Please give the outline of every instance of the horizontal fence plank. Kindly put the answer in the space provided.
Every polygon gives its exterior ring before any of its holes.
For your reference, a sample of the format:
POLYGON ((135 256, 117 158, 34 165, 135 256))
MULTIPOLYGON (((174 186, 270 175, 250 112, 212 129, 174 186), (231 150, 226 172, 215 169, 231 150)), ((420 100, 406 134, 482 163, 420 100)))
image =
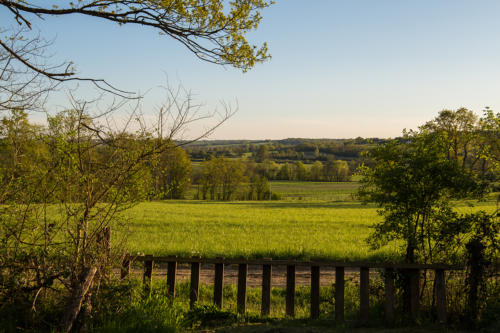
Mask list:
MULTIPOLYGON (((185 257, 169 256, 158 256, 152 258, 156 262, 170 262, 175 261, 179 263, 188 263, 215 264, 222 263, 226 265, 238 265, 242 264, 251 265, 280 265, 287 266, 291 265, 300 266, 329 266, 334 267, 357 268, 363 267, 370 268, 382 268, 405 269, 428 269, 457 270, 464 270, 466 265, 430 264, 416 264, 394 263, 381 263, 361 261, 357 262, 342 261, 314 260, 307 261, 291 260, 283 260, 279 259, 275 260, 265 259, 223 258, 225 259, 215 258, 185 257)), ((141 255, 134 256, 130 254, 130 261, 146 261, 149 257, 141 255)))

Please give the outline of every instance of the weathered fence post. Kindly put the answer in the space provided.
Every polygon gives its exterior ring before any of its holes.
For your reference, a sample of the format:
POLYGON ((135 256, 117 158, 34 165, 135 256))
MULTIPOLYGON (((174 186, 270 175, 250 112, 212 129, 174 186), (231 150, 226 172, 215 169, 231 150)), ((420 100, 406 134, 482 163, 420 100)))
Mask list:
POLYGON ((69 332, 71 329, 81 309, 82 304, 84 299, 92 285, 95 275, 97 271, 97 267, 93 266, 84 268, 83 275, 79 283, 71 297, 67 306, 64 314, 60 323, 60 332, 69 332))
POLYGON ((263 268, 262 275, 262 295, 261 312, 262 316, 267 316, 270 314, 271 300, 271 283, 272 269, 272 265, 270 264, 264 264, 262 270, 263 268))
POLYGON ((120 279, 125 279, 130 273, 130 258, 128 254, 126 254, 123 259, 121 269, 120 279))
POLYGON ((362 323, 367 323, 369 319, 369 267, 361 267, 360 270, 360 319, 362 323))
POLYGON ((97 236, 97 242, 99 245, 101 257, 98 270, 103 278, 109 279, 111 270, 110 271, 111 255, 111 228, 108 226, 103 228, 97 236))
POLYGON ((286 284, 286 315, 294 318, 295 312, 294 306, 295 302, 295 278, 296 266, 294 265, 288 265, 287 267, 286 284))
POLYGON ((435 272, 435 284, 434 282, 436 294, 436 304, 437 316, 438 320, 441 324, 445 324, 447 321, 446 295, 445 273, 444 269, 436 269, 435 272))
POLYGON ((417 319, 419 311, 419 295, 420 271, 417 269, 410 269, 408 271, 410 279, 410 311, 411 315, 414 320, 417 319))
POLYGON ((248 264, 239 264, 238 269, 238 277, 237 300, 237 312, 240 314, 244 314, 246 311, 246 288, 248 264))
POLYGON ((311 314, 311 318, 315 319, 319 318, 320 291, 320 267, 318 266, 311 266, 311 306, 310 310, 311 314))
POLYGON ((224 265, 221 261, 221 263, 216 263, 215 266, 214 287, 214 303, 218 308, 222 308, 223 304, 223 294, 224 272, 224 265))
POLYGON ((199 292, 200 268, 200 262, 192 262, 191 265, 191 271, 190 292, 190 308, 193 308, 195 304, 198 300, 199 292))
POLYGON ((144 265, 144 269, 143 282, 145 294, 146 297, 150 297, 150 291, 151 293, 152 283, 153 261, 153 256, 151 255, 147 255, 146 257, 145 255, 144 265))
MULTIPOLYGON (((269 258, 262 260, 226 260, 222 258, 203 260, 198 257, 193 258, 180 258, 180 262, 188 262, 191 266, 190 295, 190 307, 193 308, 199 297, 201 262, 213 263, 215 271, 214 278, 214 304, 219 308, 223 308, 224 264, 238 264, 237 298, 237 314, 246 314, 246 304, 248 264, 262 264, 262 292, 261 315, 266 316, 270 315, 271 303, 272 269, 273 260, 269 258)), ((436 308, 438 322, 445 325, 447 321, 447 307, 445 274, 446 270, 458 269, 452 266, 440 265, 396 265, 384 265, 385 269, 385 320, 388 325, 394 324, 395 314, 395 270, 401 270, 407 278, 410 299, 405 299, 405 310, 409 312, 413 320, 418 319, 420 305, 419 300, 420 279, 421 271, 427 269, 434 270, 434 289, 436 300, 436 308)), ((297 265, 310 265, 311 275, 310 313, 313 320, 319 318, 320 312, 320 265, 335 265, 335 262, 328 263, 300 262, 293 260, 282 260, 273 262, 277 264, 286 265, 286 316, 295 317, 296 269, 297 265)), ((151 255, 145 255, 136 259, 144 262, 143 283, 146 298, 151 295, 153 270, 155 260, 168 263, 167 280, 168 292, 170 296, 175 297, 176 274, 178 257, 156 258, 151 255)), ((370 303, 370 271, 369 262, 359 265, 360 273, 360 323, 365 324, 369 323, 370 303)), ((335 266, 335 324, 342 324, 345 319, 345 266, 335 266)), ((121 280, 130 275, 131 263, 134 258, 128 254, 123 257, 121 265, 121 280)), ((349 263, 348 267, 356 267, 349 263)))
POLYGON ((173 299, 175 296, 176 274, 177 268, 177 262, 175 261, 171 261, 167 263, 167 279, 168 293, 173 299))
POLYGON ((335 269, 335 317, 336 323, 342 323, 344 320, 344 267, 338 265, 335 269))
POLYGON ((394 272, 394 268, 386 268, 385 271, 385 317, 387 324, 392 325, 394 322, 394 307, 395 301, 394 272))

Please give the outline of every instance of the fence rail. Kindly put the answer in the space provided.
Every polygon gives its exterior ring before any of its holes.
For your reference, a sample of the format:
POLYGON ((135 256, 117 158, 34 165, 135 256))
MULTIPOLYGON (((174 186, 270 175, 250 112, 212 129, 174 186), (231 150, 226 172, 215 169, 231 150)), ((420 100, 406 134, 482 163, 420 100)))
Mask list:
POLYGON ((223 300, 224 265, 238 265, 237 296, 237 312, 243 315, 246 311, 246 293, 248 265, 262 265, 262 286, 261 315, 266 316, 270 315, 271 301, 271 279, 273 266, 286 266, 286 315, 291 317, 295 316, 295 274, 297 266, 309 266, 311 271, 310 316, 314 319, 319 318, 320 290, 320 274, 321 268, 326 266, 335 267, 335 322, 344 322, 344 308, 345 268, 358 268, 360 273, 360 321, 365 322, 369 321, 370 303, 370 284, 369 275, 370 269, 385 269, 385 318, 388 323, 394 322, 395 308, 395 296, 394 275, 396 270, 406 270, 410 277, 410 312, 412 317, 416 318, 419 311, 419 299, 420 271, 425 270, 433 270, 435 275, 436 306, 437 318, 440 323, 447 323, 445 271, 462 270, 466 267, 441 264, 401 264, 362 262, 277 260, 267 259, 231 259, 165 256, 161 257, 149 255, 133 256, 127 255, 122 262, 121 277, 125 279, 130 273, 130 266, 132 261, 138 261, 144 264, 143 284, 146 294, 151 291, 153 264, 161 262, 167 263, 167 283, 170 296, 175 297, 175 288, 177 267, 177 263, 188 263, 191 267, 190 294, 190 306, 194 305, 198 299, 199 294, 200 274, 201 264, 214 264, 214 291, 213 300, 215 305, 221 309, 223 300))

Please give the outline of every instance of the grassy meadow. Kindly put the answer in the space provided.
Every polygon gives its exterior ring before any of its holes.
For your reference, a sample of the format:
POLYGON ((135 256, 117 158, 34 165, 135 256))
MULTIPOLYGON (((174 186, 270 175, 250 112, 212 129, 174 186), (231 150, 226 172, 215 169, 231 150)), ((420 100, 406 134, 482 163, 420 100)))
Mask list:
MULTIPOLYGON (((214 257, 283 258, 312 259, 367 260, 385 261, 392 260, 398 255, 398 244, 390 244, 378 250, 372 250, 364 240, 370 235, 372 225, 381 219, 377 214, 377 207, 358 203, 352 195, 359 185, 355 182, 347 183, 272 182, 272 190, 279 193, 283 199, 278 201, 249 201, 229 202, 182 200, 172 200, 141 203, 125 212, 123 226, 117 231, 119 240, 127 229, 127 248, 130 253, 140 253, 158 255, 172 255, 214 257)), ((493 210, 496 202, 492 201, 478 203, 462 202, 456 203, 457 209, 463 212, 471 212, 477 209, 493 210)))

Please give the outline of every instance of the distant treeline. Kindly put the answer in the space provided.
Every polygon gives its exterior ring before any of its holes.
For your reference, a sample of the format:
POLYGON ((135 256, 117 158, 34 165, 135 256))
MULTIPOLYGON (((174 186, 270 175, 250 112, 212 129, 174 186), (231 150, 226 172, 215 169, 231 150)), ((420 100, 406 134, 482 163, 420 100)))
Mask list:
POLYGON ((270 180, 320 181, 338 182, 350 181, 352 174, 363 160, 361 152, 374 146, 373 140, 359 138, 355 140, 322 140, 317 142, 300 139, 290 139, 285 143, 270 143, 250 144, 228 141, 204 142, 195 146, 189 146, 185 149, 176 148, 164 153, 148 171, 149 185, 147 190, 151 199, 184 199, 191 185, 195 185, 196 191, 194 198, 205 200, 268 200, 280 198, 276 193, 271 193, 269 184, 270 180), (324 151, 337 151, 350 149, 354 157, 350 160, 335 159, 335 155, 318 152, 320 148, 324 151), (295 156, 291 160, 277 158, 275 156, 295 156), (282 147, 287 149, 279 152, 282 147), (312 158, 306 158, 312 153, 312 158))
MULTIPOLYGON (((269 180, 330 181, 348 181, 360 160, 347 161, 335 159, 333 155, 328 155, 325 161, 318 160, 308 164, 311 160, 282 161, 273 157, 279 153, 278 146, 265 144, 249 145, 250 151, 242 150, 236 158, 233 154, 214 154, 209 145, 202 149, 190 147, 186 150, 177 146, 174 142, 166 142, 162 151, 158 152, 138 169, 133 171, 133 176, 128 179, 130 195, 148 200, 161 199, 184 199, 188 190, 194 184, 197 189, 195 198, 210 200, 266 200, 279 198, 269 190, 269 180), (193 164, 191 160, 196 151, 201 152, 207 151, 206 160, 193 164)), ((50 119, 50 124, 46 127, 30 123, 27 114, 21 111, 14 111, 10 117, 4 117, 0 122, 0 186, 7 186, 35 170, 40 173, 50 170, 55 162, 54 144, 59 142, 61 134, 68 135, 74 133, 75 115, 71 112, 50 119)), ((110 146, 98 145, 90 139, 85 143, 93 148, 93 164, 88 165, 89 173, 100 165, 101 161, 117 154, 117 149, 125 146, 128 155, 137 154, 147 146, 157 144, 157 139, 153 140, 128 134, 115 138, 121 146, 110 146)), ((291 156, 294 151, 310 149, 308 142, 300 142, 298 146, 288 144, 285 153, 291 156)), ((0 197, 0 204, 15 200, 15 192, 0 197)), ((321 156, 317 151, 322 145, 317 143, 312 153, 321 156)), ((359 151, 368 144, 363 143, 357 146, 359 151)), ((330 146, 343 144, 331 141, 330 146)), ((77 201, 81 198, 77 195, 72 199, 77 201)), ((224 151, 234 149, 226 147, 224 151)), ((46 177, 47 183, 52 180, 46 177)))
POLYGON ((311 163, 315 161, 320 161, 324 162, 330 159, 339 159, 348 161, 359 160, 362 156, 362 152, 387 141, 386 139, 372 138, 363 138, 359 137, 354 139, 294 139, 254 141, 240 140, 226 140, 204 141, 197 142, 191 145, 188 145, 186 149, 192 160, 197 161, 206 160, 213 156, 217 157, 221 156, 235 158, 247 156, 254 156, 256 161, 261 162, 266 158, 279 162, 287 162, 302 161, 306 163, 311 163))
POLYGON ((269 180, 328 181, 349 181, 351 176, 348 163, 341 160, 329 160, 325 163, 317 161, 308 167, 300 161, 280 164, 270 160, 265 160, 259 163, 251 159, 231 159, 223 157, 213 157, 209 160, 203 162, 193 172, 192 183, 198 186, 195 198, 207 200, 261 200, 278 199, 278 195, 270 192, 269 180))
POLYGON ((337 160, 330 157, 324 162, 316 161, 311 164, 306 164, 301 161, 278 163, 271 158, 266 145, 260 145, 255 153, 241 157, 210 156, 207 160, 193 164, 186 151, 177 147, 166 152, 147 170, 148 188, 149 197, 153 199, 180 199, 185 197, 190 185, 196 185, 195 199, 212 200, 262 200, 277 199, 278 195, 270 192, 269 185, 269 180, 323 181, 336 182, 350 181, 352 175, 360 161, 351 161, 337 160))

